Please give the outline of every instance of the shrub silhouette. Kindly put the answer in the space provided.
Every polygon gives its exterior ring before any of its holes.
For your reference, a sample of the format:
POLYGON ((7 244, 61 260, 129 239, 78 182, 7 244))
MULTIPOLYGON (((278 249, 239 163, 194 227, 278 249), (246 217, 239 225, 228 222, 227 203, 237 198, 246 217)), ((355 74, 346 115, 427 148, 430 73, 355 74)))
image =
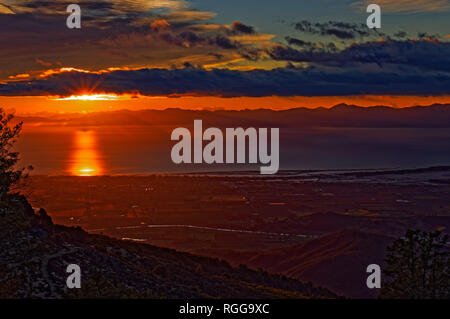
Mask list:
MULTIPOLYGON (((22 128, 22 122, 14 125, 11 123, 14 117, 12 114, 6 114, 2 108, 0 108, 0 203, 4 200, 6 194, 10 191, 11 187, 19 181, 24 175, 25 169, 16 169, 15 167, 19 159, 19 153, 11 150, 22 128)), ((32 169, 31 165, 28 169, 32 169)))
POLYGON ((379 297, 384 298, 417 299, 445 299, 450 298, 450 281, 449 277, 450 255, 447 245, 449 236, 438 231, 434 232, 429 232, 417 230, 408 230, 405 236, 394 241, 392 245, 388 247, 386 261, 387 265, 384 273, 390 279, 382 284, 379 297))

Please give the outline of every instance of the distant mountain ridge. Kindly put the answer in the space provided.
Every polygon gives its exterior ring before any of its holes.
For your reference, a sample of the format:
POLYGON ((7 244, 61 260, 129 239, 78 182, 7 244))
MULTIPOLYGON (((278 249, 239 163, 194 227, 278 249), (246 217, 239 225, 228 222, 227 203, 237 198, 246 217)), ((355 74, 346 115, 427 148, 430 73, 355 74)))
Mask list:
POLYGON ((195 110, 173 109, 157 110, 149 109, 133 111, 125 110, 102 112, 62 114, 51 114, 17 117, 26 123, 38 123, 44 125, 82 126, 127 125, 191 125, 195 119, 202 119, 205 125, 220 127, 248 126, 261 127, 362 127, 375 128, 383 127, 426 128, 450 128, 450 104, 435 104, 428 106, 415 106, 403 108, 396 108, 385 106, 362 107, 354 105, 338 104, 330 108, 317 107, 313 109, 301 107, 284 110, 259 109, 251 110, 195 110))

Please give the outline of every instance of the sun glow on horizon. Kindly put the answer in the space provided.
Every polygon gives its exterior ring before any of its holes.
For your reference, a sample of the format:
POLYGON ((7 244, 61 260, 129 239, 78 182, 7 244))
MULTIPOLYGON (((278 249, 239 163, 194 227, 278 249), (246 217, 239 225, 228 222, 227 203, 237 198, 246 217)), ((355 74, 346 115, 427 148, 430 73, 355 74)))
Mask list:
POLYGON ((348 96, 322 96, 304 97, 299 96, 289 97, 272 96, 266 97, 229 97, 225 98, 212 96, 184 96, 176 98, 172 98, 165 96, 144 96, 137 94, 124 94, 106 93, 90 94, 84 90, 79 90, 83 93, 73 93, 73 97, 65 98, 57 96, 0 96, 0 104, 3 108, 15 111, 18 116, 31 116, 55 113, 59 114, 66 113, 79 113, 84 109, 86 113, 97 112, 117 111, 126 109, 132 111, 153 109, 158 110, 164 110, 170 108, 176 108, 190 110, 231 110, 260 109, 285 110, 302 107, 313 109, 318 107, 329 108, 342 103, 367 107, 381 105, 396 108, 416 106, 428 106, 434 104, 450 104, 450 95, 434 96, 376 96, 370 95, 348 96))
POLYGON ((121 99, 121 97, 117 95, 111 94, 85 94, 81 95, 73 95, 68 97, 60 98, 56 98, 53 100, 71 100, 90 101, 94 101, 117 100, 121 99))

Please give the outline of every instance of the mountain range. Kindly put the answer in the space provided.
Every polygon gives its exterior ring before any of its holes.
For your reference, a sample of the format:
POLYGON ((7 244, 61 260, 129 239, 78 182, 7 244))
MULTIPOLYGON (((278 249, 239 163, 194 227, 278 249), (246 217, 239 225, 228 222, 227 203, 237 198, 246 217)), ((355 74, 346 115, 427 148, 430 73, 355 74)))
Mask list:
POLYGON ((123 110, 103 112, 79 113, 43 113, 25 116, 18 116, 17 119, 26 123, 46 125, 81 126, 126 125, 192 125, 195 119, 202 119, 205 125, 220 127, 250 126, 257 127, 352 127, 379 128, 400 127, 409 128, 446 128, 450 127, 450 104, 435 104, 428 106, 417 106, 402 108, 396 108, 385 106, 362 107, 353 105, 339 104, 331 108, 325 108, 321 107, 312 109, 302 107, 279 111, 266 109, 247 110, 190 110, 176 109, 154 110, 141 110, 135 111, 123 110))

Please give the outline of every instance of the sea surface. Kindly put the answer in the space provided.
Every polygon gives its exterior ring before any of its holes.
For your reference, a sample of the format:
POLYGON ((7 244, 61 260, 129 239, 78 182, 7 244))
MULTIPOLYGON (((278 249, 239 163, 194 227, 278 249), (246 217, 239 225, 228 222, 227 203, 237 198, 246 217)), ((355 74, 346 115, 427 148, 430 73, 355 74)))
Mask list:
MULTIPOLYGON (((63 126, 25 126, 16 146, 21 155, 21 165, 34 165, 34 174, 91 176, 96 175, 133 174, 142 174, 164 172, 183 172, 257 170, 260 165, 240 165, 173 164, 170 157, 171 148, 175 143, 169 138, 174 127, 162 126, 103 126, 85 127, 63 126)), ((299 129, 280 128, 280 169, 298 169, 303 170, 326 169, 345 169, 404 168, 424 167, 450 164, 450 128, 444 128, 303 128, 299 129)))

